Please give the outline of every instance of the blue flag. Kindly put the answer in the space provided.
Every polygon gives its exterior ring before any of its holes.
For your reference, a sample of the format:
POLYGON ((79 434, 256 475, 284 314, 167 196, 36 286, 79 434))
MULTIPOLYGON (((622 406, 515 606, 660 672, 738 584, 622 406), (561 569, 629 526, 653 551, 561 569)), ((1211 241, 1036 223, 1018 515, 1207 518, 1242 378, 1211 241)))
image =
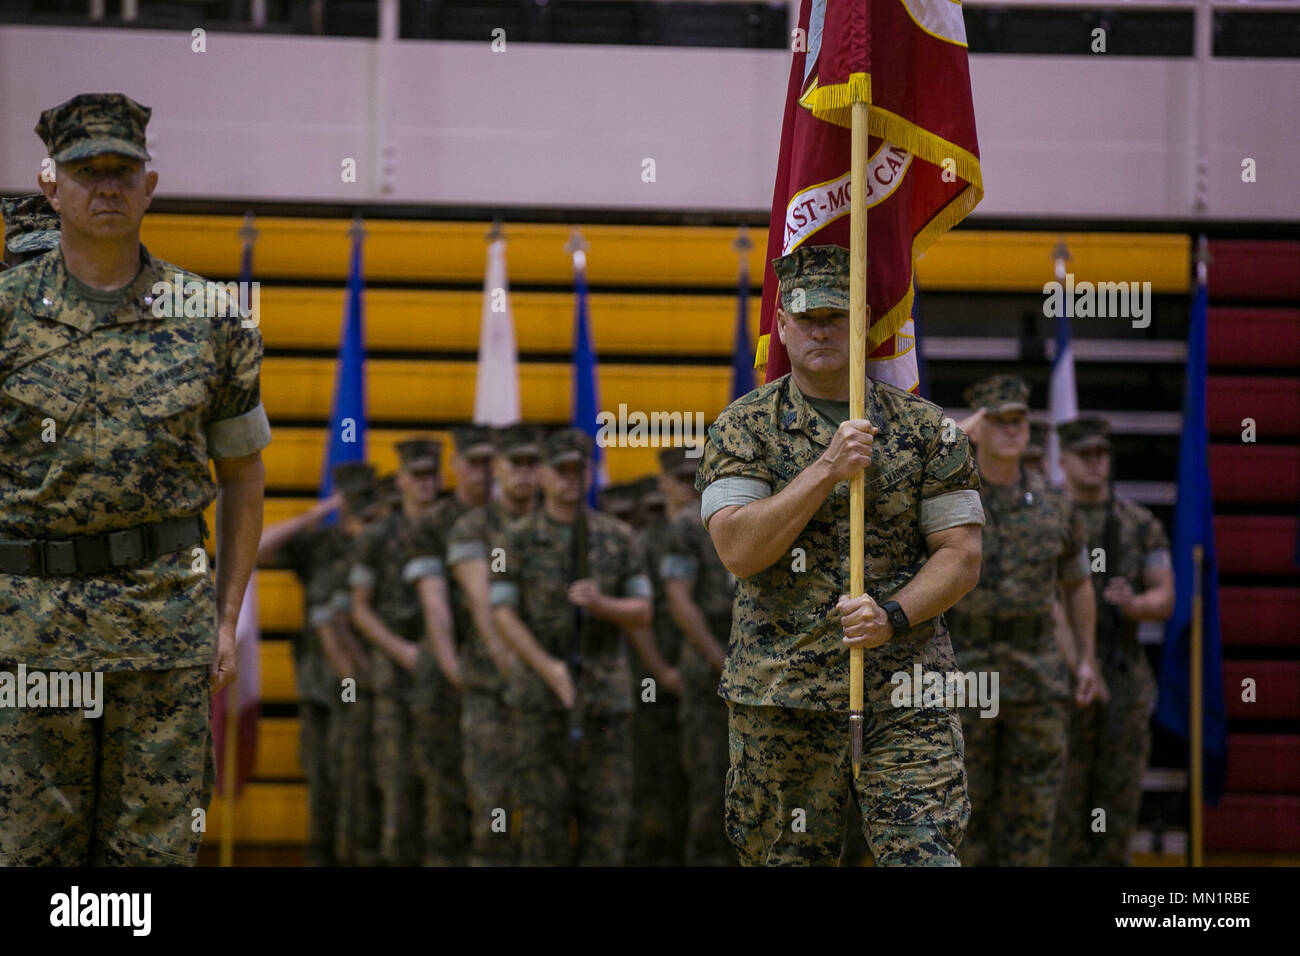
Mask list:
POLYGON ((914 275, 913 282, 914 295, 911 314, 913 325, 914 346, 917 370, 918 393, 920 397, 928 400, 930 396, 927 365, 923 348, 922 319, 920 305, 919 287, 916 283, 914 275))
POLYGON ((732 364, 731 397, 732 402, 753 389, 753 353, 749 344, 748 325, 748 311, 749 277, 747 264, 742 258, 738 281, 737 307, 732 364))
POLYGON ((1157 723, 1186 740, 1190 738, 1190 635, 1193 611, 1194 576, 1192 546, 1200 544, 1203 550, 1201 585, 1203 618, 1204 795, 1208 803, 1216 803, 1221 794, 1226 770, 1226 730, 1217 588, 1218 577, 1213 524, 1213 509, 1208 463, 1208 434, 1206 407, 1208 291, 1203 277, 1198 282, 1192 308, 1182 433, 1180 439, 1178 489, 1173 538, 1173 557, 1176 591, 1174 614, 1167 623, 1160 664, 1157 723))
POLYGON ((362 246, 364 234, 358 219, 352 228, 352 248, 334 393, 328 434, 329 438, 320 485, 320 496, 325 499, 333 493, 332 470, 335 464, 366 461, 366 425, 364 359, 362 246))
POLYGON ((592 481, 587 500, 593 509, 597 506, 599 488, 602 484, 603 466, 603 448, 595 441, 598 431, 597 414, 599 401, 596 356, 592 345, 588 312, 588 293, 585 272, 585 254, 580 251, 575 254, 574 282, 575 286, 574 348, 572 391, 572 425, 593 437, 592 468, 592 481))

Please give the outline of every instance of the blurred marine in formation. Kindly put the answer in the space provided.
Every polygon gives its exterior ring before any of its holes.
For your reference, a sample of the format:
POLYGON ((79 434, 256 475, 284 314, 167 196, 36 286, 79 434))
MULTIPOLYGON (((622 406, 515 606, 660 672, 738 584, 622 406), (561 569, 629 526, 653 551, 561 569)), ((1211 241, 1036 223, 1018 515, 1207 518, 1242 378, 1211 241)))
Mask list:
POLYGON ((685 863, 692 866, 736 865, 736 853, 729 845, 723 825, 724 807, 723 795, 728 766, 727 707, 717 693, 731 628, 736 579, 720 560, 708 532, 700 520, 700 499, 694 488, 698 462, 676 448, 662 451, 660 482, 672 516, 659 569, 671 614, 684 636, 678 661, 682 687, 680 708, 680 752, 688 786, 685 863))
POLYGON ((15 197, 0 198, 0 216, 4 223, 3 260, 0 264, 0 272, 23 263, 59 246, 60 242, 58 215, 42 193, 15 197))
POLYGON ((1100 416, 1085 416, 1057 427, 1067 493, 1085 520, 1097 612, 1096 655, 1101 667, 1102 687, 1108 692, 1071 715, 1066 773, 1056 816, 1051 855, 1053 865, 1127 865, 1141 802, 1142 780, 1150 750, 1150 716, 1155 703, 1156 685, 1148 660, 1138 640, 1138 623, 1143 620, 1165 621, 1173 611, 1174 583, 1169 541, 1159 521, 1142 505, 1116 496, 1112 484, 1109 424, 1100 416))
POLYGON ((492 569, 503 569, 504 554, 491 552, 492 543, 512 521, 530 514, 536 506, 538 471, 542 451, 537 427, 520 424, 497 430, 493 437, 494 453, 490 467, 501 496, 467 512, 455 521, 448 536, 446 564, 466 602, 471 623, 462 644, 461 671, 464 687, 461 722, 464 776, 471 815, 469 864, 479 866, 503 866, 517 863, 517 843, 510 829, 513 806, 514 728, 504 695, 512 669, 521 666, 509 644, 499 633, 491 613, 490 582, 492 569))
POLYGON ((264 473, 260 454, 271 438, 258 387, 262 339, 235 314, 180 315, 155 300, 155 285, 203 280, 151 255, 140 242, 140 226, 158 181, 145 146, 149 109, 120 94, 81 94, 43 113, 36 129, 54 162, 54 176, 39 183, 60 221, 60 247, 0 275, 0 434, 0 621, 0 759, 0 863, 30 865, 173 865, 194 863, 201 835, 192 826, 194 809, 208 807, 214 776, 209 694, 233 680, 236 623, 260 536, 264 473), (206 530, 201 513, 214 498, 219 502, 215 586, 202 545, 206 530), (35 672, 53 672, 58 699, 14 701, 31 687, 35 672))
POLYGON ((946 427, 939 407, 881 382, 866 381, 865 419, 849 419, 849 256, 842 246, 804 246, 772 263, 780 282, 776 327, 790 359, 791 372, 731 403, 711 426, 696 484, 702 491, 701 514, 723 563, 739 578, 731 638, 720 687, 730 711, 725 821, 729 837, 745 865, 836 865, 845 836, 845 802, 855 799, 877 865, 954 865, 968 815, 959 715, 948 707, 895 706, 893 674, 953 669, 952 651, 941 615, 975 583, 979 573, 980 484, 964 433, 946 427), (866 495, 865 594, 849 599, 849 478, 864 472, 866 495), (860 778, 852 778, 848 723, 849 645, 864 646, 866 719, 860 778))
POLYGON ((1074 654, 1075 700, 1082 707, 1101 693, 1093 647, 1094 612, 1083 520, 1063 493, 1049 486, 1037 472, 1022 467, 1021 458, 1029 437, 1028 410, 1029 386, 1020 378, 998 374, 975 384, 964 395, 976 413, 967 426, 976 445, 984 514, 982 571, 977 585, 948 614, 960 670, 998 676, 997 703, 991 713, 972 707, 962 717, 972 816, 961 853, 963 865, 1047 865, 1056 803, 1062 782, 1071 691, 1069 673, 1052 624, 1052 606, 1059 584, 1078 651, 1074 654))
POLYGON ((490 593, 496 627, 522 660, 512 669, 506 702, 514 709, 516 797, 521 809, 520 861, 526 865, 621 865, 625 859, 632 783, 631 675, 621 631, 648 626, 651 619, 651 588, 629 527, 587 507, 592 439, 576 429, 563 429, 549 435, 544 446, 541 507, 507 527, 493 545, 502 549, 501 570, 494 568, 490 593), (577 822, 576 855, 570 841, 570 822, 577 822))

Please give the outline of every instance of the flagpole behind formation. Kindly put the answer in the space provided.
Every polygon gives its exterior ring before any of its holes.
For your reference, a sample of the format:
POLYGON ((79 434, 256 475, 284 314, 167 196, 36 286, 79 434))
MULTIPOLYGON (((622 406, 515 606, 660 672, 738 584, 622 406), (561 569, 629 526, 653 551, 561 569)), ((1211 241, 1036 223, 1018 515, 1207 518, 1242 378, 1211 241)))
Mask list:
MULTIPOLYGON (((867 299, 867 221, 866 172, 868 137, 868 104, 857 100, 853 103, 850 178, 850 375, 849 414, 851 419, 862 419, 865 413, 865 392, 868 312, 867 299)), ((850 481, 850 598, 858 598, 864 591, 864 531, 865 495, 864 472, 858 472, 850 481)), ((863 685, 864 649, 858 646, 850 649, 850 706, 852 770, 855 778, 860 774, 864 715, 863 685)))

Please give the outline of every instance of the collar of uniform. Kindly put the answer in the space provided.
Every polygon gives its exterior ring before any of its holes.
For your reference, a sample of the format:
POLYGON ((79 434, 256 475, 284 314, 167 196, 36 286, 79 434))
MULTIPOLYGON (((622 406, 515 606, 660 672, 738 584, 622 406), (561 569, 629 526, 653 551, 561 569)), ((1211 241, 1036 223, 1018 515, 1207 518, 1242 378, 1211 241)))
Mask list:
MULTIPOLYGON (((828 448, 835 433, 798 388, 791 374, 786 375, 787 380, 781 402, 780 419, 782 427, 788 431, 803 431, 814 443, 828 448)), ((868 376, 865 380, 864 415, 883 434, 886 424, 880 414, 872 380, 868 376)))
MULTIPOLYGON (((89 305, 77 294, 69 281, 69 275, 61 247, 55 255, 45 257, 39 266, 40 274, 29 284, 28 309, 34 316, 63 323, 84 332, 89 331, 95 323, 95 316, 89 305)), ((140 320, 158 320, 152 309, 154 284, 164 279, 160 265, 142 243, 140 247, 141 267, 136 279, 127 287, 125 295, 131 307, 118 309, 111 319, 117 324, 140 320)))

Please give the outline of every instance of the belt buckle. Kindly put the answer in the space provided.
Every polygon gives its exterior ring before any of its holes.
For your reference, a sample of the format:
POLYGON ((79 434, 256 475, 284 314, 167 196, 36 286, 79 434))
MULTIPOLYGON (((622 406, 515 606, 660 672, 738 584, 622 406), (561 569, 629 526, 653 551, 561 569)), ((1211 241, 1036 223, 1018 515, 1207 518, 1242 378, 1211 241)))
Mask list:
POLYGON ((107 556, 109 565, 116 568, 141 562, 145 558, 144 537, 140 528, 136 527, 112 532, 105 535, 107 556))
POLYGON ((49 575, 71 575, 77 572, 79 564, 75 541, 70 540, 49 540, 42 542, 35 542, 37 553, 41 556, 40 566, 43 573, 49 575))

